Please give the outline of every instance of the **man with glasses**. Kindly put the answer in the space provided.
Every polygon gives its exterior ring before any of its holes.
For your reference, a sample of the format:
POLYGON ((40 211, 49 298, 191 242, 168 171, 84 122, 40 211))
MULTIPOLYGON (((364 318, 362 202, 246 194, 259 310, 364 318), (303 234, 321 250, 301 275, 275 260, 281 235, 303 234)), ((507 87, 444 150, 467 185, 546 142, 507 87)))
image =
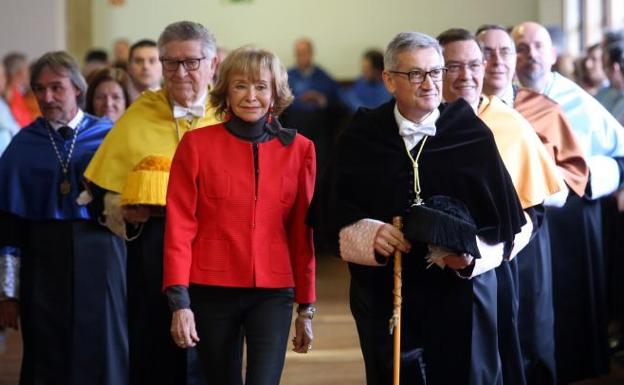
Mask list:
MULTIPOLYGON (((565 188, 544 201, 544 206, 562 206, 571 192, 582 198, 587 182, 588 170, 580 147, 577 143, 570 126, 559 105, 547 97, 525 88, 520 88, 512 84, 516 65, 515 46, 506 28, 496 25, 484 25, 477 30, 477 39, 482 46, 486 61, 484 83, 484 95, 496 95, 508 105, 513 107, 527 119, 546 147, 550 155, 555 162, 565 182, 565 188)), ((552 261, 550 249, 550 237, 546 220, 546 216, 542 216, 542 223, 536 235, 531 241, 518 255, 519 298, 518 319, 518 329, 527 383, 532 384, 556 385, 554 327, 552 280, 552 261)))
POLYGON ((599 199, 612 193, 622 187, 624 171, 624 130, 614 117, 595 99, 576 84, 552 70, 556 54, 548 31, 536 22, 524 22, 514 27, 512 34, 517 53, 516 75, 522 85, 546 96, 559 103, 571 125, 589 168, 589 180, 583 198, 571 193, 562 208, 551 208, 547 211, 549 230, 551 235, 557 376, 560 383, 567 383, 608 373, 609 365, 607 336, 605 270, 602 240, 602 218, 599 199))
MULTIPOLYGON (((394 99, 374 109, 360 109, 338 141, 337 150, 315 195, 310 218, 317 233, 327 235, 329 244, 336 245, 341 258, 348 262, 351 276, 350 305, 357 327, 366 369, 367 385, 392 384, 392 337, 388 332, 388 321, 392 316, 393 253, 397 250, 407 254, 403 260, 401 383, 437 385, 460 384, 488 385, 495 384, 488 375, 471 379, 470 363, 481 367, 487 356, 472 356, 473 312, 478 309, 479 295, 492 295, 481 290, 481 276, 491 276, 492 260, 501 260, 525 221, 514 187, 498 153, 490 131, 476 116, 470 106, 463 100, 441 106, 442 81, 445 70, 441 49, 435 39, 417 32, 405 32, 397 35, 389 44, 384 56, 384 83, 394 99), (428 251, 434 247, 423 242, 409 242, 401 231, 389 224, 394 216, 407 216, 415 203, 439 195, 455 199, 465 205, 476 223, 476 230, 469 237, 476 242, 478 249, 473 255, 441 248, 434 254, 428 251), (427 258, 436 260, 436 266, 427 267, 427 258)), ((460 231, 445 227, 440 231, 452 238, 461 236, 460 231)), ((496 333, 496 329, 482 332, 496 333)))
POLYGON ((541 205, 546 198, 560 190, 561 181, 555 165, 529 123, 516 111, 498 98, 493 96, 487 97, 482 95, 485 64, 481 48, 474 35, 465 29, 450 29, 439 35, 438 39, 444 50, 444 57, 448 70, 444 80, 444 97, 446 101, 453 101, 462 98, 470 104, 478 115, 491 129, 503 161, 512 179, 523 208, 527 216, 527 223, 516 237, 511 251, 500 266, 496 268, 497 297, 490 303, 484 303, 483 314, 488 314, 491 318, 483 317, 480 321, 475 316, 475 322, 493 322, 498 331, 498 342, 495 334, 487 335, 474 334, 473 353, 493 354, 485 359, 486 364, 475 365, 475 370, 484 371, 489 365, 493 374, 498 370, 497 366, 501 364, 501 373, 505 384, 525 384, 523 366, 517 327, 517 301, 518 283, 514 278, 517 273, 517 262, 514 258, 527 244, 539 225, 537 220, 536 211, 541 211, 541 205), (498 345, 499 355, 495 353, 498 345))
MULTIPOLYGON (((163 69, 164 87, 160 91, 145 91, 117 122, 95 155, 85 174, 88 179, 108 192, 105 221, 112 230, 125 237, 131 235, 134 239, 128 243, 128 293, 129 299, 131 384, 197 384, 199 370, 188 365, 187 360, 195 361, 193 349, 182 350, 176 347, 169 334, 171 316, 166 299, 162 294, 162 270, 164 226, 164 206, 134 204, 121 206, 120 197, 134 169, 149 169, 150 159, 162 159, 158 162, 152 162, 153 169, 165 171, 182 136, 190 130, 216 123, 213 110, 206 101, 216 65, 216 42, 214 36, 201 24, 184 21, 168 25, 159 37, 158 46, 163 69)), ((140 179, 132 179, 134 189, 162 197, 166 195, 166 181, 150 181, 146 177, 141 185, 140 179)), ((168 295, 173 305, 189 301, 186 291, 174 288, 168 295)), ((194 322, 190 318, 184 322, 194 322)))

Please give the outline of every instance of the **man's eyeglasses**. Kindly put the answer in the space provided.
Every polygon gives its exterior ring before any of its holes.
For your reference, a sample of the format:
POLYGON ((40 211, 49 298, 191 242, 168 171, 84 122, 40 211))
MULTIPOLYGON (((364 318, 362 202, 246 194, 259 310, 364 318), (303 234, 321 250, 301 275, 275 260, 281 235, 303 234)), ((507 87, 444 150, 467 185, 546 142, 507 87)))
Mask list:
POLYGON ((467 68, 473 73, 480 73, 484 67, 484 63, 479 61, 480 62, 459 63, 455 63, 447 64, 446 68, 449 73, 458 73, 465 68, 467 68))
POLYGON ((191 58, 182 60, 170 59, 163 57, 158 58, 162 64, 164 69, 168 71, 177 71, 181 63, 186 71, 194 71, 199 69, 200 64, 201 60, 207 59, 206 57, 196 58, 191 58))
POLYGON ((435 68, 428 71, 413 70, 408 72, 396 71, 389 70, 388 73, 399 74, 407 76, 409 82, 413 84, 418 84, 423 83, 428 75, 432 81, 437 82, 442 80, 444 74, 448 69, 444 67, 438 67, 440 68, 435 68))
POLYGON ((484 58, 487 60, 490 60, 495 57, 495 54, 498 53, 498 54, 502 59, 506 59, 510 57, 515 54, 515 52, 512 48, 506 47, 504 47, 499 49, 485 48, 483 51, 484 58))

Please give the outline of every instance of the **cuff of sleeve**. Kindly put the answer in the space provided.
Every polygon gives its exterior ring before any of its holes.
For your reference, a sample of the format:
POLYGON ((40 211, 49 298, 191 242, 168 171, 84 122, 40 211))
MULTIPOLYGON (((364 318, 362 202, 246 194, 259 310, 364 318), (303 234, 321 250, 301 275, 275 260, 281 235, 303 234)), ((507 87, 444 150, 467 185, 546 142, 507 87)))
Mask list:
POLYGON ((122 238, 127 240, 126 231, 126 224, 123 217, 121 203, 120 204, 121 194, 110 192, 106 192, 104 196, 104 209, 103 211, 104 221, 103 225, 107 227, 110 231, 122 238))
POLYGON ((485 242, 481 237, 477 236, 477 245, 482 258, 475 259, 474 264, 474 268, 470 277, 473 278, 497 267, 502 263, 503 257, 504 242, 502 242, 492 245, 485 242))
POLYGON ((612 193, 619 187, 620 177, 620 171, 617 161, 607 156, 596 155, 588 158, 587 161, 590 171, 590 178, 589 182, 591 190, 591 195, 588 197, 593 200, 597 199, 612 193))
POLYGON ((339 234, 340 255, 343 260, 361 265, 374 266, 382 266, 384 264, 377 260, 374 248, 374 241, 378 230, 384 223, 380 221, 366 218, 361 220, 343 228, 339 234))
POLYGON ((544 201, 544 206, 555 207, 559 208, 564 206, 566 202, 570 192, 570 190, 567 185, 564 184, 561 190, 547 197, 544 201))
POLYGON ((509 260, 511 260, 528 244, 531 238, 533 231, 533 224, 531 219, 529 215, 525 212, 524 214, 527 220, 527 222, 521 228, 520 233, 516 234, 511 252, 509 256, 509 260))
POLYGON ((0 251, 0 299, 19 299, 19 280, 20 258, 19 260, 17 249, 13 248, 2 248, 0 251))
POLYGON ((187 287, 180 285, 174 285, 166 288, 165 293, 170 311, 174 311, 182 309, 186 309, 190 308, 190 298, 187 287))

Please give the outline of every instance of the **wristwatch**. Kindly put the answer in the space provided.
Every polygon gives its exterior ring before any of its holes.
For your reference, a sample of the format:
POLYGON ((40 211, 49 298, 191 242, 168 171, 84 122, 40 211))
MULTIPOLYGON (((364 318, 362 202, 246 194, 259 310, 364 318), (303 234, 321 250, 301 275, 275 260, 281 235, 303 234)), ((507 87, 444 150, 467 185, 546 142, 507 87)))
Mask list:
POLYGON ((310 319, 311 320, 313 319, 316 312, 316 307, 310 304, 300 304, 297 309, 297 312, 299 316, 305 317, 310 319))

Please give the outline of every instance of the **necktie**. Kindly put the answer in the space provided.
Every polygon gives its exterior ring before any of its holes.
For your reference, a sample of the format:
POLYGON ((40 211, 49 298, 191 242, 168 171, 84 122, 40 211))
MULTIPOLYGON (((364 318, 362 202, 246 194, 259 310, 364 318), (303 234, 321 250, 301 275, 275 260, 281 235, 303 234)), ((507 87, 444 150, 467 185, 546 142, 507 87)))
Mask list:
POLYGON ((71 127, 67 126, 63 126, 58 129, 59 135, 60 133, 64 140, 68 140, 72 138, 74 134, 74 130, 71 127))

